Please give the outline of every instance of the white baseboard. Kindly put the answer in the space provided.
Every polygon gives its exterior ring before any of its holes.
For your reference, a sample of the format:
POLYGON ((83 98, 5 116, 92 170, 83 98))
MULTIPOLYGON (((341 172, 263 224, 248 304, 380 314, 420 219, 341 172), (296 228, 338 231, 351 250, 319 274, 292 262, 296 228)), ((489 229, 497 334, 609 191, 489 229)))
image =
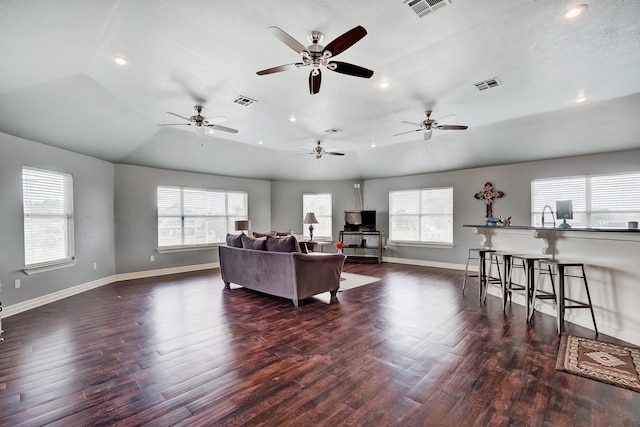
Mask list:
MULTIPOLYGON (((412 265, 432 267, 442 268, 446 269, 465 270, 465 264, 458 264, 441 262, 422 260, 409 259, 403 258, 383 257, 381 261, 385 262, 412 265)), ((469 266, 471 271, 473 267, 477 272, 477 266, 469 266)))
POLYGON ((219 262, 211 263, 143 271, 112 275, 79 285, 39 297, 9 306, 5 307, 2 312, 2 317, 6 318, 19 313, 50 303, 115 282, 136 279, 188 272, 219 268, 219 262))

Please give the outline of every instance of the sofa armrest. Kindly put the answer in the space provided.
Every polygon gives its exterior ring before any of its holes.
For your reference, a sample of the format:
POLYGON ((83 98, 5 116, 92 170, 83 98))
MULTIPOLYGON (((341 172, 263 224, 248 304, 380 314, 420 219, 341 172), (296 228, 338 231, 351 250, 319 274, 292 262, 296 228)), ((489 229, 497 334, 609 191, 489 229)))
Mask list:
POLYGON ((294 254, 293 258, 295 279, 297 288, 298 299, 303 299, 321 293, 329 291, 335 292, 339 289, 340 283, 340 277, 346 257, 342 254, 294 254))

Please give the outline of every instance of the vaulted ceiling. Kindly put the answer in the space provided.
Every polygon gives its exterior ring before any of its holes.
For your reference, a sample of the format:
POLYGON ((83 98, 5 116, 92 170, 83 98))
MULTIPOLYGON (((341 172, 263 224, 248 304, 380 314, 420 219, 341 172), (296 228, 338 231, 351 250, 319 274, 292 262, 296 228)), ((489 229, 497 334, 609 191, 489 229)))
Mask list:
POLYGON ((114 162, 260 179, 361 179, 404 175, 637 148, 640 140, 640 1, 588 0, 573 2, 558 0, 428 0, 439 7, 420 17, 417 11, 426 1, 381 0, 173 1, 96 0, 82 1, 50 0, 18 1, 0 0, 0 132, 5 133, 114 162), (370 80, 323 69, 320 93, 309 95, 307 67, 259 76, 256 71, 300 61, 300 56, 267 29, 275 25, 307 47, 310 31, 322 31, 325 45, 359 24, 369 33, 335 59, 374 70, 370 80), (221 132, 199 135, 192 126, 157 126, 162 123, 184 122, 167 111, 190 117, 196 104, 204 105, 202 115, 223 126, 239 130, 237 134, 221 132), (435 130, 429 142, 407 122, 421 123, 428 109, 448 124, 469 125, 467 130, 435 130), (319 139, 326 148, 344 152, 346 156, 324 156, 318 160, 309 153, 319 139), (563 16, 566 9, 577 2, 588 7, 573 20, 563 16), (479 91, 475 83, 497 78, 498 86, 479 91), (233 102, 239 96, 257 101, 247 106, 233 102), (126 66, 114 63, 116 57, 126 58, 126 66))

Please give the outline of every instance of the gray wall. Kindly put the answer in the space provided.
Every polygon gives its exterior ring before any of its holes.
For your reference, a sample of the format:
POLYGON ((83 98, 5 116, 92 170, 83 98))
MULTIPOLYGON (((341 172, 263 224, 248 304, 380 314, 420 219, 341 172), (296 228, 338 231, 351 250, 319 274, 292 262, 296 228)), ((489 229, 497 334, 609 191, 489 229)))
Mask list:
POLYGON ((113 275, 115 271, 114 252, 114 193, 113 189, 114 171, 113 164, 89 157, 0 133, 0 280, 2 284, 2 302, 6 306, 22 302, 68 288, 113 275), (76 265, 28 276, 22 272, 24 265, 23 214, 22 205, 22 166, 29 166, 73 175, 74 224, 76 265), (14 279, 21 279, 21 289, 14 289, 14 279), (97 262, 97 270, 93 269, 93 262, 97 262))
POLYGON ((484 224, 486 204, 472 196, 482 190, 485 182, 490 181, 496 190, 504 191, 505 196, 495 201, 493 207, 494 218, 500 215, 507 217, 512 216, 512 225, 530 225, 530 205, 531 201, 530 184, 533 179, 555 177, 626 172, 637 172, 640 168, 640 149, 622 152, 565 158, 515 164, 395 178, 366 180, 364 184, 365 203, 368 209, 376 209, 378 214, 378 228, 388 236, 388 191, 446 186, 453 186, 454 208, 454 247, 450 249, 437 248, 425 246, 409 246, 389 245, 383 253, 384 256, 419 260, 465 264, 468 248, 478 246, 480 239, 468 228, 463 228, 463 224, 484 224))
POLYGON ((198 251, 163 253, 157 253, 157 223, 156 190, 159 185, 168 185, 210 189, 247 191, 248 195, 249 218, 252 229, 270 229, 271 223, 270 196, 270 181, 228 177, 196 173, 175 171, 128 165, 115 164, 115 203, 116 247, 115 256, 117 274, 209 263, 218 261, 217 248, 198 251), (154 262, 149 261, 151 254, 155 257, 154 262))
MULTIPOLYGON (((294 234, 303 234, 303 222, 302 199, 304 193, 332 193, 333 239, 338 241, 339 231, 343 229, 344 210, 360 209, 360 204, 354 184, 360 183, 362 192, 362 181, 272 181, 271 186, 271 202, 272 230, 287 230, 291 229, 294 234)), ((253 229, 257 231, 263 231, 254 227, 253 229)))

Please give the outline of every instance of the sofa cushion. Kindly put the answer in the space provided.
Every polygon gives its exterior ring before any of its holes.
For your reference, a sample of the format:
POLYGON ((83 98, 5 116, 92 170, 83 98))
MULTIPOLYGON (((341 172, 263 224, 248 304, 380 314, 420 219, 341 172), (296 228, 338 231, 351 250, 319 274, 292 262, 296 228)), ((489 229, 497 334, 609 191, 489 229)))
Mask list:
POLYGON ((278 237, 266 236, 266 250, 276 252, 302 252, 296 238, 292 235, 290 236, 278 237))
POLYGON ((228 233, 226 237, 226 245, 228 246, 241 248, 243 247, 241 237, 245 234, 230 234, 228 233))
POLYGON ((265 237, 269 235, 274 236, 276 236, 275 232, 265 233, 253 232, 253 237, 256 238, 261 238, 265 237))
POLYGON ((255 238, 244 235, 241 235, 242 247, 247 249, 262 250, 266 250, 266 240, 263 238, 255 238))

